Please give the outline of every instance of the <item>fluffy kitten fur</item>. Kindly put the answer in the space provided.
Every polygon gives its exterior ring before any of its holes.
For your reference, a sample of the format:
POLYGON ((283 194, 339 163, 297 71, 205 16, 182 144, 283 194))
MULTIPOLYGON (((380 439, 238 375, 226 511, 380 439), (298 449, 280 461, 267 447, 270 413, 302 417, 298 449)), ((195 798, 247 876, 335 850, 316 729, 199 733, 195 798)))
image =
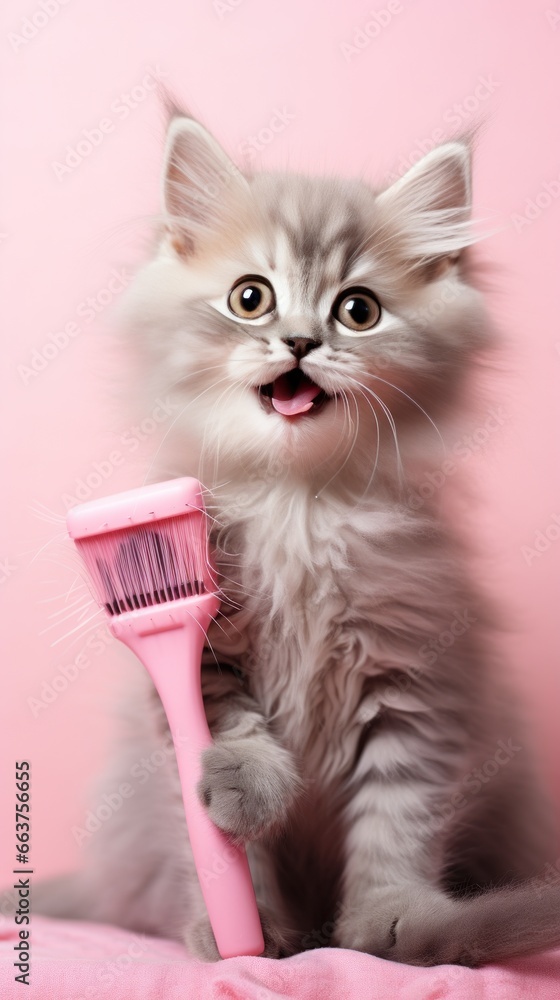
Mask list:
MULTIPOLYGON (((542 949, 560 941, 559 889, 541 888, 535 880, 552 854, 530 770, 526 742, 490 662, 487 603, 476 594, 462 566, 459 547, 432 500, 417 503, 419 478, 433 465, 438 435, 455 410, 465 377, 491 339, 470 259, 470 143, 455 140, 433 151, 388 189, 377 193, 359 181, 264 173, 245 178, 198 122, 178 114, 169 126, 164 171, 165 217, 155 257, 140 273, 128 301, 127 326, 144 363, 145 383, 153 396, 172 393, 182 407, 173 427, 173 449, 162 475, 197 474, 206 486, 224 595, 223 613, 212 629, 202 683, 215 746, 206 752, 200 794, 216 824, 247 843, 270 956, 330 944, 414 964, 477 963, 542 949), (282 417, 257 390, 298 364, 330 397, 320 409, 300 417, 282 417), (382 306, 382 320, 365 335, 355 336, 330 313, 342 288, 370 288, 382 306), (277 309, 260 319, 239 319, 228 309, 228 292, 243 275, 264 276, 275 290, 277 309), (498 771, 483 782, 472 776, 489 761, 499 762, 498 771)), ((183 939, 203 959, 218 957, 188 849, 176 768, 171 757, 92 838, 88 870, 44 889, 37 908, 183 939)), ((119 769, 104 780, 103 790, 115 787, 169 738, 160 702, 140 668, 137 691, 131 693, 119 769)))

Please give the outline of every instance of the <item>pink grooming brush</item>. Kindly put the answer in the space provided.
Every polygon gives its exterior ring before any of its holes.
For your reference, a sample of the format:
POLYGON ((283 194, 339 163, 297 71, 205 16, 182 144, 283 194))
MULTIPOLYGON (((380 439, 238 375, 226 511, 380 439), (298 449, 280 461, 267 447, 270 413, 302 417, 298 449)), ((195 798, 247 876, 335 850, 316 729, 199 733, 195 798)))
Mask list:
POLYGON ((90 574, 97 601, 108 611, 111 633, 127 645, 146 666, 161 698, 174 739, 190 843, 208 914, 221 958, 263 954, 264 941, 246 853, 213 824, 196 795, 196 786, 201 775, 200 753, 212 742, 206 719, 201 690, 200 665, 207 629, 220 604, 215 572, 208 555, 206 516, 199 482, 193 478, 182 478, 133 490, 77 506, 67 514, 67 527, 90 574))

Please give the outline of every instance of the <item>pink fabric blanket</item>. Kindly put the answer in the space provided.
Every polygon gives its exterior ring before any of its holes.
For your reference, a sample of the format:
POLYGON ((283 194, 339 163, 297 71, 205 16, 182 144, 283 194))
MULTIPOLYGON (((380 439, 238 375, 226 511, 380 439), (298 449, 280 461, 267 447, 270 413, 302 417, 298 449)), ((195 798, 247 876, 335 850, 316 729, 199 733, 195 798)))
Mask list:
POLYGON ((320 949, 279 961, 259 958, 239 958, 208 965, 191 958, 180 944, 132 934, 111 926, 59 921, 34 916, 32 926, 31 971, 29 987, 14 980, 16 928, 6 919, 0 932, 0 1000, 178 1000, 280 1000, 286 998, 306 1000, 470 1000, 560 1000, 560 950, 475 970, 448 966, 426 969, 404 966, 351 951, 320 949))

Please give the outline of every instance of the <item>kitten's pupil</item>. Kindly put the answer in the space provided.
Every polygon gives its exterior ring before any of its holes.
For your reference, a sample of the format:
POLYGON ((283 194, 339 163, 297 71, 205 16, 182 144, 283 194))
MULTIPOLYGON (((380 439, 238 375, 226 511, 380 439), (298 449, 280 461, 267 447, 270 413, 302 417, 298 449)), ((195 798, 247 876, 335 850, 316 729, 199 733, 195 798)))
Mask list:
POLYGON ((367 323, 370 317, 370 309, 364 298, 356 297, 348 300, 344 305, 344 309, 350 317, 354 324, 359 325, 367 323))
POLYGON ((259 288, 255 286, 249 286, 244 289, 241 295, 241 299, 244 311, 251 312, 258 308, 262 299, 262 294, 259 288))

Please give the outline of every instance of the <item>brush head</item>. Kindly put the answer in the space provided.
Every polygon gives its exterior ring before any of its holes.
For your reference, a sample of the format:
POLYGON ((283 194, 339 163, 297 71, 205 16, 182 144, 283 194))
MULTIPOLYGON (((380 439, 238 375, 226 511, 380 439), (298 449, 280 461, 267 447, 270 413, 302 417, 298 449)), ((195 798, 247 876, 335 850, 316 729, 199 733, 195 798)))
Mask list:
POLYGON ((188 477, 133 490, 77 506, 67 514, 67 527, 88 570, 96 599, 112 616, 207 593, 214 593, 217 589, 216 573, 208 552, 208 526, 199 481, 188 477))

